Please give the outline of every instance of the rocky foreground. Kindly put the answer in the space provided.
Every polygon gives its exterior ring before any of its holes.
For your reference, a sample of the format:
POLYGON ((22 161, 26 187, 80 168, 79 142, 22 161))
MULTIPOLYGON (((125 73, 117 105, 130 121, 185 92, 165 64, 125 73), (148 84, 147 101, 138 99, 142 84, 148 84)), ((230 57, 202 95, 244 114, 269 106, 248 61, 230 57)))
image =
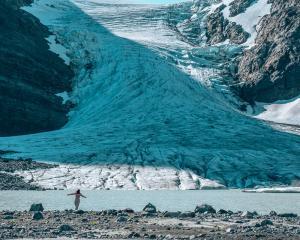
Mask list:
POLYGON ((300 239, 300 218, 295 214, 278 214, 274 211, 267 215, 259 215, 255 212, 234 212, 223 210, 216 211, 213 207, 206 205, 197 206, 193 212, 158 212, 153 204, 149 204, 140 212, 135 212, 131 209, 119 210, 107 210, 96 212, 93 211, 87 212, 81 210, 77 211, 70 210, 60 211, 42 211, 44 210, 41 204, 31 206, 31 211, 19 212, 0 212, 0 239, 37 238, 35 239, 50 238, 100 239, 126 239, 130 238, 143 239, 300 239))
MULTIPOLYGON (((0 190, 44 190, 40 187, 27 182, 21 177, 14 174, 14 172, 19 171, 24 171, 38 169, 47 169, 55 167, 57 165, 53 165, 45 163, 41 163, 34 161, 30 159, 19 159, 17 160, 0 157, 0 190)), ((5 152, 1 151, 0 150, 0 155, 5 154, 5 152)))

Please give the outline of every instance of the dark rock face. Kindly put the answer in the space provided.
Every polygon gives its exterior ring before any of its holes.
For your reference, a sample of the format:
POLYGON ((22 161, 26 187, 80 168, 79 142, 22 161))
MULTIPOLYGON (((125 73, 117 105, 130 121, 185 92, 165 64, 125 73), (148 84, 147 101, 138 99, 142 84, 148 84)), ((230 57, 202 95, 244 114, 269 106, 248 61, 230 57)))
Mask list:
POLYGON ((215 12, 207 16, 206 30, 207 42, 209 44, 215 44, 223 42, 226 40, 225 31, 225 29, 228 23, 228 20, 225 19, 222 12, 220 12, 224 9, 225 5, 221 5, 215 12))
POLYGON ((241 13, 246 12, 244 11, 254 3, 258 1, 256 0, 234 0, 234 1, 230 3, 230 9, 229 7, 230 15, 228 16, 233 17, 239 15, 241 13))
POLYGON ((55 96, 56 93, 71 90, 71 79, 73 75, 72 71, 56 54, 49 51, 49 47, 45 38, 50 35, 48 29, 40 23, 38 19, 24 11, 19 9, 21 5, 30 3, 30 0, 2 0, 0 4, 0 102, 0 136, 17 135, 51 130, 61 128, 67 121, 68 105, 63 105, 60 97, 55 96))
POLYGON ((250 34, 244 31, 241 25, 239 25, 234 22, 230 22, 227 27, 225 31, 226 35, 226 38, 230 39, 231 43, 238 44, 240 44, 245 43, 250 36, 250 34))
POLYGON ((238 77, 241 85, 238 90, 241 97, 248 102, 256 101, 267 102, 292 98, 300 94, 300 89, 300 16, 300 1, 296 0, 272 0, 271 14, 266 16, 262 19, 256 40, 256 46, 246 51, 240 61, 238 69, 238 77))
POLYGON ((224 18, 222 11, 226 6, 223 4, 207 17, 206 24, 206 32, 207 42, 210 46, 211 45, 217 44, 223 42, 227 39, 229 39, 231 43, 237 44, 241 44, 246 42, 250 34, 244 31, 241 25, 239 25, 233 22, 229 22, 228 20, 224 18))

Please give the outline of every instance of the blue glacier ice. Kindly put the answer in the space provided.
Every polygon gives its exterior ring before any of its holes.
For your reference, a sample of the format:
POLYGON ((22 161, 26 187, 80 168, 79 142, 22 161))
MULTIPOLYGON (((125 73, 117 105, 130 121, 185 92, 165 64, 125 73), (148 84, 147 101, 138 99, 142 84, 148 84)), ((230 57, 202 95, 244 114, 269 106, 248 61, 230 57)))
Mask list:
POLYGON ((228 187, 250 187, 275 183, 288 184, 300 178, 300 136, 275 130, 266 123, 249 117, 241 113, 231 104, 227 86, 222 83, 222 63, 230 60, 231 55, 238 51, 232 46, 208 47, 199 45, 195 46, 187 39, 180 38, 166 23, 170 8, 165 6, 133 5, 98 3, 82 0, 40 0, 31 7, 26 7, 25 10, 33 13, 54 32, 66 48, 76 73, 71 99, 77 104, 70 114, 70 120, 63 129, 55 131, 23 136, 0 138, 1 149, 18 151, 11 157, 28 157, 38 160, 68 164, 89 165, 97 167, 113 165, 134 167, 127 173, 135 176, 134 166, 160 168, 167 168, 188 170, 203 178, 215 180, 228 187))

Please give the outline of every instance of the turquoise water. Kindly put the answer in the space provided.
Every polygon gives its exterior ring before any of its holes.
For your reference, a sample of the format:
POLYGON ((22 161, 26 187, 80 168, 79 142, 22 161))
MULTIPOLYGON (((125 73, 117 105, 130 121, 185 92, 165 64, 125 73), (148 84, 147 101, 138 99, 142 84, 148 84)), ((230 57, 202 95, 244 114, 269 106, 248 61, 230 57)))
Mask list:
MULTIPOLYGON (((189 191, 120 191, 84 191, 83 194, 87 196, 87 199, 82 199, 81 204, 81 209, 86 210, 119 209, 131 208, 139 212, 149 202, 153 203, 160 211, 187 211, 194 210, 195 206, 199 204, 206 203, 213 205, 217 209, 221 208, 235 211, 242 210, 256 211, 262 214, 275 210, 280 213, 289 212, 300 214, 300 194, 278 193, 244 193, 238 190, 189 191)), ((31 203, 42 203, 46 210, 61 210, 73 208, 73 196, 66 196, 71 191, 0 191, 0 210, 28 210, 31 203)))

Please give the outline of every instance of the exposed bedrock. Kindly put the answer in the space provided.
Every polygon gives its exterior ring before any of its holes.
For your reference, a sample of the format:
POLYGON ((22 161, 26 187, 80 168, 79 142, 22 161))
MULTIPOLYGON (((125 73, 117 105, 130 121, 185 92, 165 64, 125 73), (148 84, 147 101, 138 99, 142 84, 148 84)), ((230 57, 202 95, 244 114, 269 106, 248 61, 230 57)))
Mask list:
POLYGON ((68 105, 63 105, 61 98, 54 94, 71 90, 71 79, 73 74, 69 66, 65 65, 63 60, 57 55, 50 51, 46 39, 50 34, 47 28, 40 23, 38 19, 18 8, 24 4, 29 4, 31 0, 5 0, 0 2, 0 105, 0 136, 15 135, 39 132, 56 129, 62 127, 67 121, 68 105))
POLYGON ((229 12, 230 10, 230 17, 233 17, 238 15, 246 11, 246 9, 252 5, 253 4, 257 2, 257 0, 235 0, 231 2, 230 5, 229 12))
POLYGON ((230 43, 239 44, 245 43, 250 35, 249 33, 245 32, 241 25, 236 24, 235 22, 231 22, 227 20, 224 16, 222 10, 226 7, 223 3, 221 6, 217 8, 214 12, 208 15, 206 22, 206 31, 207 43, 211 45, 221 43, 228 39, 230 43))
MULTIPOLYGON (((255 101, 266 102, 273 102, 277 100, 281 100, 290 99, 300 94, 300 16, 300 2, 296 0, 269 0, 268 3, 272 3, 271 9, 271 13, 264 16, 256 27, 257 33, 254 46, 249 49, 246 49, 236 62, 237 68, 236 80, 239 83, 233 88, 241 98, 251 103, 255 101)), ((230 43, 239 44, 245 43, 250 36, 241 26, 224 18, 223 9, 227 6, 223 4, 207 16, 206 23, 206 30, 207 44, 212 45, 222 43, 229 40, 230 43)), ((243 13, 254 4, 258 4, 258 0, 235 0, 229 3, 229 16, 233 17, 243 13)))
POLYGON ((241 84, 239 91, 241 97, 248 101, 254 101, 271 102, 276 100, 293 98, 300 93, 300 14, 300 1, 296 0, 277 0, 272 2, 271 14, 264 17, 261 22, 259 28, 255 46, 245 52, 240 61, 238 69, 238 77, 241 84))

